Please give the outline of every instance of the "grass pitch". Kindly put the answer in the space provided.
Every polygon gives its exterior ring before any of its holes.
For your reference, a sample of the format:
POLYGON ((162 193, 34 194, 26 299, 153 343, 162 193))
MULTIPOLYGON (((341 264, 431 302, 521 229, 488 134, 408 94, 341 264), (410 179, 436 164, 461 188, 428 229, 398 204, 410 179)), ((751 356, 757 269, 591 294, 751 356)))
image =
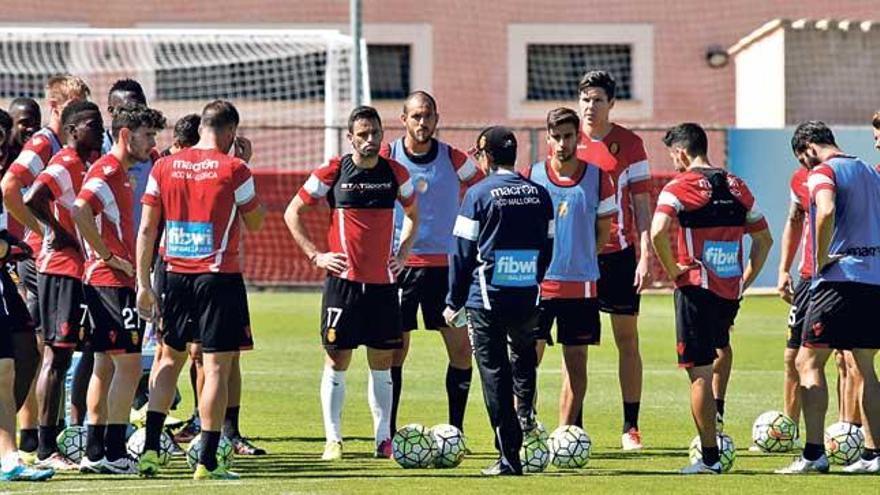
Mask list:
MULTIPOLYGON (((774 297, 750 297, 745 300, 731 341, 734 348, 734 371, 727 396, 725 431, 733 437, 738 449, 733 472, 720 476, 681 477, 675 472, 687 463, 687 447, 695 432, 688 405, 688 383, 685 373, 676 367, 672 297, 650 296, 643 298, 640 334, 644 369, 644 389, 640 422, 646 450, 639 454, 621 453, 619 446, 622 411, 617 376, 617 356, 609 321, 604 317, 602 345, 589 350, 589 386, 585 403, 585 429, 593 440, 593 454, 586 470, 562 471, 550 468, 545 473, 518 478, 486 479, 478 473, 496 457, 476 371, 465 424, 471 454, 457 469, 404 470, 389 460, 373 459, 372 423, 366 399, 367 372, 364 351, 357 351, 347 379, 347 396, 344 416, 345 460, 332 464, 319 461, 324 442, 318 389, 322 368, 322 353, 318 334, 320 295, 316 293, 252 293, 249 301, 257 349, 243 356, 244 384, 242 431, 271 454, 264 457, 236 458, 234 469, 244 476, 239 482, 194 482, 183 458, 177 458, 155 479, 63 474, 44 484, 0 484, 0 493, 135 493, 152 494, 191 493, 359 493, 560 493, 564 492, 641 493, 879 493, 880 481, 875 477, 842 475, 838 467, 828 476, 784 477, 771 472, 791 461, 792 454, 757 454, 748 452, 752 420, 768 409, 781 409, 783 354, 788 306, 774 297)), ((428 426, 446 421, 445 375, 446 355, 440 337, 432 332, 416 331, 404 374, 404 385, 399 424, 415 422, 428 426)), ((539 416, 549 429, 555 428, 560 375, 560 350, 549 348, 539 374, 539 416)), ((191 407, 188 380, 182 376, 181 387, 185 400, 175 416, 186 417, 191 407)), ((834 371, 829 364, 830 385, 834 387, 834 371)), ((836 413, 832 411, 825 424, 835 421, 836 413)), ((831 410, 836 412, 836 402, 832 393, 831 410)))

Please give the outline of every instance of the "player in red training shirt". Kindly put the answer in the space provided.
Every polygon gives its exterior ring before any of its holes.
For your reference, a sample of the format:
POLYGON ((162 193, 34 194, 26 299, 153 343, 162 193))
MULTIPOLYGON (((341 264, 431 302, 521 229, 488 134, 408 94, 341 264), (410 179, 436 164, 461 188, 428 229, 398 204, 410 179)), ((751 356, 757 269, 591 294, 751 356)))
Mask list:
MULTIPOLYGON (((33 323, 27 329, 13 332, 13 348, 15 352, 15 395, 18 408, 19 450, 22 456, 35 460, 38 443, 39 406, 36 397, 35 380, 40 363, 40 353, 37 343, 35 330, 39 327, 37 308, 36 294, 34 291, 28 309, 33 323)), ((10 102, 9 114, 11 127, 6 134, 0 177, 5 174, 8 168, 20 153, 24 145, 40 127, 41 115, 39 104, 33 98, 19 97, 10 102)), ((20 238, 24 235, 23 226, 7 214, 7 230, 13 235, 20 238)), ((28 297, 23 281, 18 276, 17 263, 11 262, 8 266, 16 276, 15 282, 23 297, 28 297)), ((35 272, 31 287, 36 290, 35 272)), ((32 260, 31 256, 25 256, 27 260, 32 260)))
MULTIPOLYGON (((39 299, 44 344, 51 346, 53 354, 69 362, 74 351, 80 348, 87 338, 84 325, 88 317, 84 310, 85 305, 82 283, 84 261, 81 244, 71 213, 77 195, 80 191, 87 169, 100 154, 101 136, 104 129, 100 109, 93 103, 86 101, 76 101, 67 105, 62 114, 67 146, 53 156, 48 165, 37 177, 25 197, 25 202, 31 213, 47 226, 42 248, 37 260, 39 299)), ((76 467, 60 454, 53 454, 55 466, 76 467)), ((85 416, 84 404, 81 413, 85 416)), ((88 376, 84 381, 87 387, 88 376)))
POLYGON ((754 198, 742 180, 710 164, 707 159, 708 141, 705 131, 698 124, 687 123, 671 128, 662 140, 669 150, 679 174, 662 189, 652 223, 651 236, 657 257, 675 285, 677 349, 679 366, 687 369, 691 384, 691 408, 700 438, 703 458, 684 468, 681 474, 721 473, 716 435, 716 409, 712 391, 713 367, 718 355, 717 350, 729 346, 729 331, 737 314, 742 293, 755 279, 763 266, 772 243, 766 220, 757 208, 754 198), (673 256, 668 234, 675 218, 680 224, 678 239, 678 260, 673 256), (747 266, 743 266, 742 237, 748 233, 752 240, 747 266))
POLYGON ((244 161, 225 152, 232 147, 240 120, 237 109, 229 101, 217 100, 208 104, 202 111, 199 143, 194 146, 159 160, 153 168, 143 201, 144 207, 137 245, 138 287, 138 309, 143 317, 155 321, 161 316, 163 323, 163 348, 149 396, 145 445, 139 464, 140 475, 153 476, 159 471, 158 449, 165 418, 174 396, 178 375, 187 358, 187 344, 201 340, 205 375, 199 405, 202 428, 202 449, 193 479, 235 480, 240 476, 217 462, 216 454, 228 400, 228 387, 232 369, 239 352, 253 347, 246 291, 243 278, 240 251, 242 223, 250 231, 260 230, 266 212, 257 197, 252 174, 244 161), (165 241, 164 259, 167 266, 167 276, 160 299, 153 291, 150 274, 160 221, 165 241))
POLYGON ((332 159, 313 173, 290 203, 285 214, 285 221, 299 247, 316 266, 327 271, 322 302, 321 333, 326 356, 320 391, 326 439, 323 460, 338 460, 342 458, 341 414, 345 396, 345 374, 351 361, 353 349, 365 344, 370 371, 368 397, 373 415, 377 457, 391 457, 391 437, 390 424, 393 388, 390 369, 394 350, 403 348, 397 279, 404 266, 416 236, 417 216, 414 188, 406 167, 379 155, 383 134, 379 112, 363 105, 352 110, 348 123, 348 137, 354 153, 332 159), (328 237, 329 251, 321 252, 310 237, 301 220, 303 210, 326 198, 333 213, 328 237), (392 254, 395 201, 404 207, 405 216, 399 249, 396 255, 392 254))
MULTIPOLYGON (((28 308, 39 326, 39 312, 37 278, 35 260, 41 248, 43 227, 24 204, 23 195, 54 154, 61 150, 62 110, 71 101, 86 100, 90 93, 89 88, 83 80, 70 74, 50 77, 46 86, 46 103, 49 110, 49 121, 47 126, 34 133, 24 145, 21 152, 0 181, 4 203, 9 214, 26 228, 25 239, 33 251, 33 258, 19 262, 17 270, 27 290, 28 308)), ((51 365, 42 367, 38 374, 36 390, 42 391, 44 397, 38 397, 40 434, 37 456, 40 460, 45 460, 58 450, 55 444, 57 415, 65 372, 56 371, 69 369, 70 361, 64 354, 55 356, 52 346, 45 346, 43 360, 51 365)), ((53 461, 57 468, 72 468, 53 461)), ((28 355, 38 356, 33 350, 28 355)), ((31 435, 26 432, 22 439, 31 435)))
POLYGON ((600 277, 597 282, 600 310, 609 313, 619 357, 618 372, 623 405, 622 449, 626 451, 640 450, 643 446, 638 422, 642 387, 642 364, 638 341, 638 318, 641 290, 650 285, 650 259, 651 249, 648 234, 651 219, 650 190, 650 168, 642 140, 635 133, 610 121, 610 113, 616 101, 617 83, 612 75, 602 70, 592 70, 585 74, 579 84, 579 106, 582 122, 577 155, 580 160, 597 165, 611 177, 616 186, 617 214, 612 217, 610 240, 600 251, 599 258, 600 277), (636 244, 640 245, 637 259, 636 244))
POLYGON ((86 471, 116 474, 137 474, 137 462, 128 456, 125 445, 130 408, 141 373, 141 350, 144 327, 138 316, 135 303, 133 189, 128 173, 130 166, 149 157, 155 146, 156 133, 165 127, 165 118, 161 113, 142 105, 124 105, 113 110, 112 131, 115 142, 110 151, 90 167, 74 204, 72 215, 86 248, 86 257, 83 278, 85 300, 93 323, 91 345, 95 356, 88 397, 97 399, 88 401, 88 423, 87 454, 80 468, 86 471))

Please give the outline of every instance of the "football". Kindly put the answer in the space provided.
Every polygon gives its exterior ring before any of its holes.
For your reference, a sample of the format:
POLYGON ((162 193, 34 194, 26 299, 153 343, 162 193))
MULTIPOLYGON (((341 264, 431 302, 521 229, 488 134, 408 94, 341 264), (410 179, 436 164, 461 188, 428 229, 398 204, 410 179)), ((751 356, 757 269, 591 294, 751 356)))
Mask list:
POLYGON ((539 473, 545 470, 550 462, 551 453, 546 440, 539 435, 528 435, 524 438, 520 453, 520 455, 523 472, 528 473, 539 473))
POLYGON ((63 456, 78 464, 85 454, 87 439, 87 428, 84 426, 69 426, 61 431, 58 435, 56 439, 59 451, 63 456))
POLYGON ((752 430, 752 442, 763 452, 769 453, 782 452, 787 452, 792 450, 798 437, 798 425, 788 416, 779 411, 768 411, 758 416, 753 425, 752 430))
MULTIPOLYGON (((729 472, 733 467, 736 457, 736 447, 731 437, 725 433, 722 433, 717 436, 717 441, 719 449, 719 453, 722 472, 729 472)), ((702 462, 702 454, 700 437, 696 436, 692 441, 689 448, 689 456, 691 463, 702 462)))
MULTIPOLYGON (((218 464, 228 467, 232 466, 234 459, 234 449, 232 444, 225 436, 221 436, 217 450, 217 460, 218 464)), ((201 435, 199 434, 191 441, 186 451, 186 460, 191 469, 195 470, 198 462, 201 451, 201 435)))
POLYGON ((559 427, 550 434, 548 444, 550 450, 552 463, 555 467, 567 469, 583 468, 589 460, 592 445, 589 437, 585 431, 579 427, 574 425, 567 425, 559 427))
MULTIPOLYGON (((146 428, 139 428, 130 436, 127 442, 127 448, 128 452, 133 458, 138 459, 143 452, 146 432, 146 428)), ((160 448, 158 453, 160 464, 167 465, 170 459, 172 450, 174 449, 174 444, 172 439, 167 433, 163 431, 160 437, 160 448)))
POLYGON ((536 420, 535 422, 536 424, 535 428, 528 432, 524 434, 524 438, 530 436, 536 436, 540 438, 546 442, 549 437, 545 426, 541 422, 536 420))
POLYGON ((433 466, 437 468, 452 468, 458 466, 464 458, 466 451, 466 446, 463 433, 455 426, 447 424, 439 424, 432 427, 430 431, 436 446, 436 450, 433 462, 433 466))
POLYGON ((859 458, 864 447, 864 435, 862 430, 855 425, 845 422, 837 422, 827 427, 824 433, 824 442, 826 454, 831 463, 841 465, 846 465, 850 464, 859 458))
POLYGON ((399 429, 392 438, 392 451, 394 460, 404 468, 426 468, 432 465, 437 447, 433 436, 430 430, 419 424, 409 424, 399 429))

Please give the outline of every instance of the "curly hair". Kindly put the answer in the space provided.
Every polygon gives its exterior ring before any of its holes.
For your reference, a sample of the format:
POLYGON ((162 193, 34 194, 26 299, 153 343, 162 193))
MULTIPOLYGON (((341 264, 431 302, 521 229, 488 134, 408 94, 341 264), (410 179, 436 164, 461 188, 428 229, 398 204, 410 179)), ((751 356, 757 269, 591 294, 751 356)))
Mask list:
POLYGON ((158 110, 139 104, 128 104, 115 108, 112 117, 112 136, 114 140, 118 139, 120 130, 124 128, 134 131, 142 127, 146 127, 151 129, 162 130, 166 127, 167 121, 163 114, 158 110))

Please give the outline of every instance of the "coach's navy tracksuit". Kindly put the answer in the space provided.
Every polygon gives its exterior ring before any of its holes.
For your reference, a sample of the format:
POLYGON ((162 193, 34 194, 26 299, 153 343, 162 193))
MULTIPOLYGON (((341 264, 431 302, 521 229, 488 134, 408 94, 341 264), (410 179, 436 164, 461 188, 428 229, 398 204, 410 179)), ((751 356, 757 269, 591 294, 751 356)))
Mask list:
POLYGON ((552 257, 554 214, 551 198, 544 188, 511 171, 500 169, 469 189, 462 203, 454 228, 456 246, 450 260, 450 292, 446 301, 452 309, 466 308, 471 341, 483 385, 484 398, 495 434, 497 448, 510 466, 520 469, 519 451, 522 441, 522 432, 513 404, 513 395, 517 396, 522 415, 530 414, 535 392, 536 355, 532 330, 536 324, 540 284, 552 257))

